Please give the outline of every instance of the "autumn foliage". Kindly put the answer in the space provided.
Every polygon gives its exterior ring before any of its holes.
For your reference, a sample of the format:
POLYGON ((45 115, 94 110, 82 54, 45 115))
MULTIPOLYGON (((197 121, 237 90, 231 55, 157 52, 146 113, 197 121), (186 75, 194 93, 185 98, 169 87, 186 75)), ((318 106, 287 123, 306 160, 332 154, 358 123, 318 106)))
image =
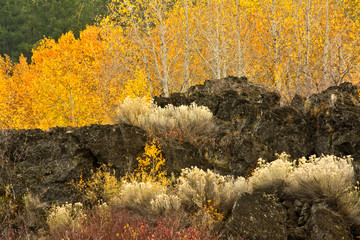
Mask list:
POLYGON ((153 1, 149 0, 123 1, 112 0, 109 6, 109 14, 100 18, 97 25, 87 27, 77 40, 70 31, 57 40, 44 38, 34 50, 31 62, 20 56, 19 63, 12 63, 7 56, 0 57, 0 128, 40 128, 45 129, 56 126, 81 126, 94 123, 109 123, 118 102, 128 97, 135 98, 139 97, 150 99, 153 95, 162 94, 167 97, 171 92, 187 90, 190 86, 211 78, 222 78, 228 75, 241 76, 246 75, 253 81, 265 84, 275 90, 281 92, 285 100, 290 100, 295 93, 306 95, 322 90, 331 85, 336 85, 346 81, 357 83, 360 75, 360 2, 352 0, 315 0, 287 1, 256 0, 252 1, 238 0, 199 0, 195 1, 183 0, 172 1, 168 0, 153 1))

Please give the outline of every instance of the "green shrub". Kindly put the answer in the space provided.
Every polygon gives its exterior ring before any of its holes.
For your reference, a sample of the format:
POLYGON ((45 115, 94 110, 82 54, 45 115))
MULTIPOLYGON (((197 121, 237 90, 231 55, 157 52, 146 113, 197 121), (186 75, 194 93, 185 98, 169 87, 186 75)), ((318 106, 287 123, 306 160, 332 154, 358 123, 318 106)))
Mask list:
POLYGON ((235 178, 232 176, 224 176, 214 173, 210 170, 204 171, 195 167, 190 169, 188 168, 182 170, 181 175, 178 180, 177 189, 177 193, 180 198, 182 203, 189 209, 200 210, 210 201, 215 209, 219 210, 220 213, 226 213, 231 210, 237 197, 246 192, 251 191, 246 180, 242 177, 235 178))

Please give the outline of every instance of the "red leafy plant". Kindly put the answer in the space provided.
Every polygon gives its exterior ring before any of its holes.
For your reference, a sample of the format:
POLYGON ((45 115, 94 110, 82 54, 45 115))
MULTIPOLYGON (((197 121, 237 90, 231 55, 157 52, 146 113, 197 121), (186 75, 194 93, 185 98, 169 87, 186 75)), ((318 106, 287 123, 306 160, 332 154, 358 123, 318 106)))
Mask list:
POLYGON ((63 229, 50 235, 45 236, 45 239, 69 239, 74 240, 97 239, 111 240, 116 239, 126 239, 149 240, 155 239, 170 240, 178 239, 181 240, 204 240, 219 239, 211 234, 208 229, 203 228, 200 223, 193 222, 188 218, 184 217, 184 214, 180 212, 158 216, 148 214, 144 215, 136 211, 132 211, 118 205, 109 206, 102 205, 98 207, 90 210, 86 213, 87 217, 81 224, 81 227, 75 229, 71 228, 63 229))

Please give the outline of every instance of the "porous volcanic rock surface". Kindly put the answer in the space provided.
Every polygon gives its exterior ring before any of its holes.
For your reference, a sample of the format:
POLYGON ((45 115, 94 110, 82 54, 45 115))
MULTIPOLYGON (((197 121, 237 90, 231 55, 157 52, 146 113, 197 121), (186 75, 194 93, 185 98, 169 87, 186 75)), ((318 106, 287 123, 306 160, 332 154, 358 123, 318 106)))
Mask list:
POLYGON ((222 161, 222 166, 227 165, 231 174, 238 175, 247 175, 255 166, 257 161, 260 157, 270 161, 276 158, 275 154, 285 152, 294 158, 307 157, 315 154, 319 156, 333 154, 337 156, 351 155, 354 159, 354 163, 358 168, 360 161, 360 111, 359 88, 349 83, 343 83, 339 86, 331 87, 324 91, 306 98, 296 95, 290 104, 280 106, 280 95, 263 86, 250 82, 245 78, 228 77, 220 80, 208 80, 202 85, 193 86, 185 93, 174 93, 169 98, 161 97, 155 97, 155 103, 162 107, 171 104, 176 106, 183 105, 188 105, 194 102, 198 105, 202 105, 208 107, 214 115, 219 129, 216 134, 216 146, 213 150, 215 155, 222 161))
POLYGON ((146 134, 142 129, 128 125, 92 125, 86 127, 74 128, 70 127, 66 128, 52 128, 47 131, 43 131, 38 129, 24 130, 4 130, 0 132, 0 148, 2 164, 0 166, 1 180, 12 184, 17 195, 25 193, 28 191, 32 192, 39 196, 42 201, 47 202, 58 202, 63 203, 67 201, 75 201, 77 195, 73 185, 80 180, 81 174, 85 178, 90 175, 91 170, 94 170, 104 164, 112 167, 119 174, 123 175, 126 171, 134 169, 137 156, 143 152, 146 140, 146 134))

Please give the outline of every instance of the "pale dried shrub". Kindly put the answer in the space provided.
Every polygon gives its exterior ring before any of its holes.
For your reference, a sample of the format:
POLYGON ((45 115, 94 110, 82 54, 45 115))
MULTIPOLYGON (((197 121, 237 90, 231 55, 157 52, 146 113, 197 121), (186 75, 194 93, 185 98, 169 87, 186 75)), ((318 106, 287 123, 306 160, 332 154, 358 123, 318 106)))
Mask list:
POLYGON ((55 233, 58 231, 62 231, 64 229, 69 228, 75 230, 79 229, 83 220, 85 220, 86 216, 83 212, 83 205, 79 202, 74 204, 68 203, 65 204, 60 206, 53 206, 50 210, 50 212, 47 218, 47 223, 50 229, 50 232, 55 233))
POLYGON ((144 129, 153 135, 160 135, 160 137, 167 137, 172 134, 177 138, 184 138, 181 140, 192 142, 204 138, 206 138, 214 132, 216 128, 213 122, 213 116, 210 110, 206 107, 202 106, 197 106, 194 102, 189 106, 183 106, 175 107, 170 104, 163 108, 159 107, 152 103, 148 103, 140 99, 126 99, 124 102, 119 104, 115 122, 132 124, 144 129))
POLYGON ((299 159, 298 165, 289 175, 287 181, 287 185, 285 192, 297 198, 316 202, 324 200, 333 204, 337 204, 341 198, 347 194, 350 187, 354 186, 355 180, 354 169, 352 163, 352 159, 349 157, 342 158, 334 156, 323 156, 319 157, 311 156, 308 160, 305 158, 299 159))
POLYGON ((180 209, 181 204, 180 199, 178 196, 165 194, 160 194, 156 196, 154 200, 153 198, 150 203, 151 204, 151 208, 153 212, 159 214, 163 214, 168 212, 177 211, 180 209))
POLYGON ((227 213, 232 207, 237 197, 246 192, 250 192, 251 191, 246 180, 242 177, 235 178, 232 176, 224 176, 215 173, 210 170, 204 171, 195 167, 190 169, 188 168, 182 170, 181 175, 178 180, 177 186, 178 190, 177 194, 180 198, 182 203, 189 209, 202 209, 210 200, 213 207, 223 213, 227 213))
POLYGON ((288 176, 292 171, 294 167, 292 162, 289 161, 289 155, 283 153, 278 155, 278 159, 267 164, 261 157, 258 161, 258 167, 254 170, 253 174, 249 179, 249 183, 252 188, 257 191, 261 191, 269 193, 273 193, 278 191, 282 191, 286 184, 288 176))
POLYGON ((297 161, 289 161, 289 156, 285 154, 281 154, 277 160, 266 164, 261 158, 259 161, 259 166, 254 172, 253 176, 249 178, 249 182, 254 190, 270 192, 275 191, 282 192, 294 198, 312 202, 324 202, 336 208, 347 216, 351 220, 360 225, 360 202, 359 187, 354 185, 355 181, 355 172, 352 164, 352 160, 350 156, 341 158, 334 156, 322 156, 320 157, 312 156, 308 159, 302 158, 297 161))
POLYGON ((155 199, 157 195, 166 193, 166 187, 159 183, 155 182, 124 182, 121 188, 119 201, 127 207, 132 209, 136 209, 140 210, 143 209, 146 211, 151 211, 151 201, 155 199))
POLYGON ((167 105, 165 108, 157 107, 153 110, 155 111, 150 111, 147 115, 143 115, 139 118, 139 122, 142 127, 154 133, 158 132, 163 133, 168 132, 172 132, 174 129, 179 130, 184 134, 184 138, 188 139, 195 136, 208 135, 212 133, 215 127, 212 121, 213 116, 210 110, 206 107, 202 106, 197 106, 194 102, 189 106, 183 106, 175 107, 172 105, 167 105))
POLYGON ((115 115, 114 121, 118 123, 122 123, 131 124, 137 126, 139 126, 138 119, 139 116, 145 115, 150 111, 153 106, 153 104, 148 102, 146 99, 140 98, 126 98, 125 100, 118 104, 116 116, 115 115))
POLYGON ((349 188, 349 189, 346 194, 342 195, 339 200, 338 206, 343 213, 353 222, 359 225, 360 223, 360 191, 358 183, 356 186, 349 188))

